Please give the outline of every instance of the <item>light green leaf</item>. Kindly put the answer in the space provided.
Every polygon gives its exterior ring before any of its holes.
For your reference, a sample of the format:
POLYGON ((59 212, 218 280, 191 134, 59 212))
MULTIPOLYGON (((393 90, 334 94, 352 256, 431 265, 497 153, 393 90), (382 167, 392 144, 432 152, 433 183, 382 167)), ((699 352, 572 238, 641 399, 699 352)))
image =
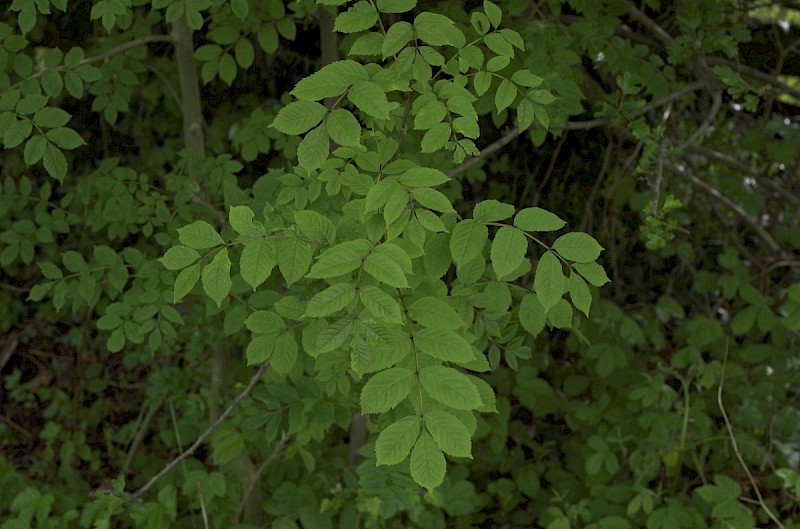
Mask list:
POLYGON ((277 260, 279 268, 288 286, 290 286, 305 275, 308 270, 312 256, 312 250, 310 245, 305 241, 297 237, 290 237, 282 240, 278 245, 277 260))
POLYGON ((409 395, 415 380, 414 372, 409 369, 397 367, 393 367, 373 375, 362 388, 360 399, 362 413, 383 413, 394 408, 409 395))
POLYGON ((367 256, 372 248, 372 245, 367 241, 363 239, 356 239, 356 240, 344 242, 337 245, 322 252, 318 260, 313 266, 307 276, 310 278, 322 278, 324 279, 338 277, 344 275, 353 271, 360 267, 363 259, 367 256))
POLYGON ((70 118, 70 114, 60 108, 50 107, 44 107, 36 112, 33 119, 34 123, 35 124, 40 127, 53 128, 62 127, 67 124, 70 118))
POLYGON ((360 145, 361 133, 362 127, 354 115, 349 110, 338 108, 331 112, 326 121, 326 128, 329 135, 332 140, 339 145, 346 146, 356 146, 360 145))
POLYGON ((359 81, 354 84, 348 93, 348 98, 358 109, 375 118, 380 119, 388 119, 390 110, 389 102, 383 89, 377 84, 371 81, 359 81))
POLYGON ((303 317, 323 317, 331 314, 351 304, 356 297, 355 285, 349 282, 337 283, 318 293, 309 301, 303 317))
POLYGON ((570 296, 575 307, 588 316, 592 300, 592 295, 585 281, 576 273, 572 272, 569 277, 569 288, 570 296))
POLYGON ((272 353, 275 342, 275 337, 271 335, 260 335, 252 339, 245 350, 245 354, 248 365, 260 364, 267 360, 272 353))
POLYGON ((436 328, 423 328, 414 335, 414 340, 420 351, 430 356, 440 360, 462 364, 470 362, 474 359, 473 351, 471 346, 467 341, 454 331, 436 328))
POLYGON ((220 57, 218 68, 219 77, 229 86, 231 86, 236 77, 237 69, 236 63, 232 55, 227 52, 220 57))
POLYGON ((266 239, 261 239, 245 243, 240 260, 240 272, 243 280, 255 290, 260 285, 268 278, 277 261, 275 254, 274 243, 266 239))
POLYGON ((530 88, 533 88, 538 86, 543 82, 542 78, 532 73, 526 69, 522 69, 514 72, 511 77, 512 82, 516 83, 518 85, 530 88))
POLYGON ((517 89, 515 85, 506 79, 503 79, 497 89, 494 100, 497 111, 501 112, 511 105, 515 99, 517 94, 517 89))
POLYGON ((450 181, 450 178, 444 173, 436 169, 424 167, 416 167, 408 170, 401 175, 399 179, 400 183, 409 187, 430 187, 442 184, 450 181))
POLYGON ((429 210, 416 208, 414 214, 424 229, 433 232, 446 232, 448 231, 440 217, 429 210))
POLYGON ((394 465, 400 463, 408 456, 418 437, 420 432, 420 418, 414 415, 410 415, 398 420, 381 431, 375 443, 376 465, 394 465))
POLYGON ((554 243, 552 249, 556 251, 563 257, 568 260, 580 263, 588 263, 593 261, 598 258, 603 248, 595 239, 586 233, 578 232, 573 232, 560 236, 554 243))
POLYGON ((438 151, 445 147, 451 136, 451 127, 449 123, 440 123, 430 128, 424 135, 420 145, 421 151, 423 153, 430 153, 438 151))
POLYGON ((366 212, 374 211, 385 205, 394 192, 401 189, 400 185, 395 181, 382 180, 371 187, 367 193, 364 207, 366 212))
POLYGON ((331 243, 335 238, 336 230, 331 220, 327 217, 313 210, 302 210, 294 212, 294 220, 303 235, 312 240, 331 243))
POLYGON ((417 0, 377 0, 377 7, 379 12, 384 13, 402 13, 410 11, 417 5, 417 0))
POLYGON ((410 468, 411 476, 417 484, 431 491, 443 482, 446 472, 446 462, 442 452, 435 442, 427 432, 422 432, 411 452, 410 461, 410 468))
POLYGON ((378 21, 378 13, 373 5, 369 2, 365 0, 361 0, 352 5, 347 11, 341 13, 336 17, 334 25, 334 30, 344 33, 353 33, 369 29, 378 21))
POLYGON ((189 293, 200 278, 200 263, 196 264, 184 269, 179 273, 174 283, 173 290, 174 290, 173 301, 175 304, 189 293))
POLYGON ((254 214, 251 208, 244 206, 234 206, 230 208, 229 215, 229 223, 234 230, 240 235, 245 236, 250 236, 258 234, 258 231, 253 221, 254 214))
POLYGON ((465 219, 458 223, 453 230, 450 239, 450 250, 453 260, 456 265, 460 265, 465 264, 470 261, 481 255, 484 246, 488 238, 488 230, 485 224, 478 222, 473 219, 465 219))
POLYGON ((483 6, 486 15, 494 28, 499 27, 502 19, 502 12, 500 8, 489 0, 484 0, 483 6))
POLYGON ((193 249, 205 249, 224 244, 224 241, 211 224, 207 222, 199 220, 178 229, 178 235, 181 243, 193 249))
POLYGON ((495 222, 506 219, 514 215, 515 209, 513 205, 500 202, 496 200, 484 200, 477 204, 473 210, 473 220, 484 223, 495 222))
POLYGON ((444 194, 434 189, 423 187, 411 189, 411 193, 414 199, 426 208, 444 213, 455 212, 450 201, 444 194))
POLYGON ((560 261, 551 251, 547 251, 542 256, 537 266, 534 279, 534 286, 538 300, 544 308, 546 312, 559 301, 564 291, 564 285, 565 279, 560 261))
POLYGON ((449 407, 460 410, 473 410, 482 406, 480 395, 472 381, 464 374, 450 367, 433 365, 422 368, 419 375, 422 387, 432 398, 449 407))
POLYGON ((275 370, 278 374, 287 374, 294 366, 298 356, 298 346, 293 332, 285 332, 275 337, 271 354, 269 358, 270 362, 270 367, 275 370))
POLYGON ((454 26, 454 22, 449 18, 443 15, 429 12, 423 12, 416 16, 414 23, 414 28, 419 39, 432 46, 450 45, 457 46, 463 45, 464 35, 454 26))
POLYGON ((371 285, 361 286, 359 292, 360 300, 370 313, 381 320, 390 323, 402 323, 402 317, 400 307, 395 299, 379 288, 371 285))
POLYGON ((544 105, 552 103, 556 98, 547 90, 532 90, 529 95, 530 99, 536 103, 544 105))
POLYGON ((450 413, 440 410, 431 410, 425 412, 424 420, 425 428, 442 451, 454 457, 459 457, 472 458, 471 445, 471 436, 469 431, 465 425, 456 417, 450 413))
POLYGON ((488 48, 499 56, 514 58, 514 51, 512 46, 502 34, 498 32, 490 33, 484 37, 484 42, 488 48))
POLYGON ((445 104, 437 100, 432 100, 417 110, 416 110, 414 118, 414 130, 427 130, 441 123, 442 123, 448 112, 445 104))
POLYGON ((498 279, 500 279, 518 269, 524 260, 527 252, 528 243, 524 233, 519 229, 509 226, 503 226, 497 232, 492 243, 490 253, 492 264, 498 279))
POLYGON ((363 270, 382 283, 398 288, 409 288, 406 276, 400 264, 384 253, 373 252, 367 256, 363 263, 363 270))
POLYGON ((299 81, 291 93, 298 99, 308 101, 317 101, 331 97, 337 97, 343 94, 352 83, 359 79, 367 79, 363 65, 351 60, 337 61, 325 66, 313 74, 299 81))
POLYGON ((551 326, 561 329, 568 329, 572 328, 573 313, 572 306, 564 299, 562 298, 557 301, 555 305, 548 310, 547 319, 551 326))
POLYGON ((386 33, 381 50, 384 59, 395 54, 403 48, 413 38, 413 26, 407 22, 400 21, 393 24, 386 33))
POLYGON ((524 296, 520 305, 519 316, 520 322, 524 329, 532 336, 537 336, 544 328, 546 321, 546 313, 545 309, 539 301, 536 295, 532 293, 529 293, 524 296))
POLYGON ((285 324, 283 319, 272 311, 264 310, 258 310, 249 315, 245 321, 245 325, 252 333, 267 334, 272 334, 277 333, 285 329, 285 324))
POLYGON ((302 168, 309 172, 319 169, 328 157, 330 149, 330 140, 327 132, 324 126, 320 126, 307 133, 297 148, 297 152, 298 162, 302 168))
POLYGON ((331 352, 344 344, 347 339, 351 337, 353 328, 353 323, 352 319, 346 317, 339 320, 320 332, 317 337, 316 344, 316 355, 331 352))
POLYGON ((604 270, 600 265, 595 262, 590 262, 588 263, 575 263, 572 267, 576 270, 591 284, 595 286, 600 287, 611 281, 604 270))
POLYGON ((480 71, 475 74, 473 80, 473 84, 477 95, 481 96, 486 93, 489 89, 493 80, 493 76, 489 72, 485 71, 480 71))
POLYGON ((48 140, 60 148, 65 149, 74 149, 86 144, 82 137, 73 129, 66 127, 59 127, 47 131, 45 134, 48 140))
POLYGON ((465 323, 455 310, 443 300, 434 297, 428 296, 415 301, 409 308, 409 316, 422 326, 436 329, 455 330, 464 327, 465 323))
POLYGON ((285 134, 292 135, 299 135, 305 133, 318 125, 325 116, 328 110, 324 105, 314 101, 295 101, 287 105, 280 110, 270 126, 285 134))
POLYGON ((546 210, 536 207, 522 209, 516 216, 514 220, 514 225, 521 229, 532 232, 554 231, 562 228, 566 223, 556 215, 546 210))
POLYGON ((200 257, 199 253, 195 250, 186 246, 179 245, 169 249, 162 258, 158 259, 167 270, 178 270, 186 267, 197 261, 200 257))
POLYGON ((206 293, 219 307, 231 289, 232 283, 230 275, 231 262, 229 258, 227 248, 222 248, 215 256, 211 263, 205 266, 202 271, 202 282, 203 288, 206 293))

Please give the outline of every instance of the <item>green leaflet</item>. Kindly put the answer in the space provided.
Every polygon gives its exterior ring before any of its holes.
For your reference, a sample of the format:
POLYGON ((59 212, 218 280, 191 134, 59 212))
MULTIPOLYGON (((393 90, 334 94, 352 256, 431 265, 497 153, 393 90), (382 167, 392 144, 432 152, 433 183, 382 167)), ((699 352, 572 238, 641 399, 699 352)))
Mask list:
POLYGON ((494 200, 484 200, 477 204, 473 210, 473 220, 484 223, 502 221, 514 215, 515 209, 513 205, 504 203, 494 200))
POLYGON ((314 356, 334 351, 342 345, 352 336, 353 328, 353 323, 352 319, 348 317, 344 317, 323 330, 317 335, 315 346, 315 351, 311 353, 314 356))
POLYGON ((568 260, 580 263, 588 263, 593 261, 598 258, 603 249, 595 239, 586 233, 577 232, 573 232, 560 236, 554 243, 552 248, 556 251, 563 257, 568 260))
POLYGON ((352 86, 348 93, 347 97, 358 109, 372 117, 379 119, 389 119, 390 106, 384 90, 377 84, 371 81, 359 81, 352 86))
POLYGON ((379 288, 371 285, 367 285, 360 288, 359 293, 359 298, 361 302, 367 309, 371 313, 376 317, 388 323, 402 323, 402 317, 400 307, 396 300, 379 288))
POLYGON ((383 413, 395 407, 410 394, 415 379, 414 372, 406 368, 393 367, 373 375, 363 387, 360 398, 362 413, 383 413))
POLYGON ((311 172, 320 168, 327 158, 330 150, 330 140, 327 132, 324 126, 319 126, 306 134, 297 149, 298 162, 306 171, 311 172))
POLYGON ((337 283, 318 293, 309 301, 303 317, 323 317, 338 311, 352 303, 356 295, 355 286, 351 283, 348 282, 344 283, 337 283))
POLYGON ((441 366, 427 366, 420 370, 420 382, 423 388, 431 397, 445 405, 458 410, 473 410, 482 406, 480 395, 475 386, 466 375, 452 368, 441 366))
POLYGON ((563 228, 566 223, 553 213, 537 207, 526 208, 518 212, 514 220, 514 225, 523 230, 532 232, 553 231, 563 228))
POLYGON ((462 364, 470 362, 474 359, 472 347, 467 341, 454 331, 442 329, 430 328, 423 328, 414 335, 414 341, 421 352, 440 360, 462 364))
POLYGON ((249 315, 245 321, 245 325, 252 333, 269 334, 278 333, 286 328, 284 320, 272 311, 264 310, 259 310, 249 315))
POLYGON ((386 253, 374 252, 368 255, 363 263, 363 270, 377 280, 385 284, 398 288, 408 288, 408 282, 402 267, 386 253))
POLYGON ((362 129, 361 125, 353 114, 349 111, 345 109, 337 108, 330 113, 326 121, 326 129, 330 137, 336 144, 344 146, 356 146, 361 144, 361 133, 362 129))
POLYGON ((455 310, 448 304, 440 299, 428 296, 420 299, 414 302, 409 308, 409 315, 421 325, 426 327, 449 330, 455 330, 464 327, 465 323, 455 310))
POLYGON ((411 475, 415 482, 429 490, 432 490, 441 484, 444 479, 446 471, 446 462, 443 453, 431 436, 427 432, 423 432, 418 439, 411 452, 410 463, 411 475))
POLYGON ((300 210, 293 213, 295 222, 303 235, 310 239, 323 242, 332 243, 336 235, 336 230, 333 224, 329 218, 315 211, 309 210, 300 210))
POLYGON ((159 259, 166 269, 171 270, 178 270, 186 267, 197 261, 200 257, 199 253, 193 249, 186 246, 179 245, 171 248, 167 251, 163 257, 159 259))
POLYGON ((292 135, 299 135, 307 132, 318 125, 322 120, 328 111, 324 105, 313 101, 295 101, 282 108, 270 126, 285 134, 292 135))
POLYGON ((518 269, 523 262, 526 254, 528 245, 526 236, 522 231, 516 228, 508 226, 503 226, 497 232, 492 243, 490 254, 492 264, 498 279, 500 279, 518 269))
POLYGON ((332 278, 342 276, 355 270, 361 266, 363 260, 369 253, 372 247, 368 241, 361 239, 344 242, 322 252, 318 260, 311 268, 307 275, 310 278, 332 278))
POLYGON ((231 263, 228 254, 227 248, 222 248, 215 256, 211 263, 205 266, 202 271, 202 282, 203 288, 206 293, 219 307, 231 289, 232 283, 230 275, 231 263))
POLYGON ((335 62, 325 66, 313 74, 301 80, 291 92, 297 99, 308 101, 318 101, 330 97, 337 97, 343 94, 349 86, 359 80, 364 80, 368 78, 363 66, 355 61, 346 60, 335 62))
POLYGON ((268 278, 272 270, 277 263, 277 258, 275 254, 275 245, 273 241, 268 239, 260 239, 245 243, 240 260, 240 272, 243 280, 254 290, 268 278))
POLYGON ((453 230, 450 239, 450 250, 453 260, 456 265, 462 265, 478 257, 483 252, 483 247, 488 239, 488 230, 485 224, 476 221, 472 219, 465 219, 457 224, 453 230))
POLYGON ((365 0, 360 0, 354 4, 346 11, 339 14, 336 18, 334 28, 337 31, 344 33, 353 33, 366 30, 372 27, 378 21, 378 13, 373 5, 369 2, 365 0))
POLYGON ((381 431, 375 443, 376 465, 392 465, 400 463, 408 456, 418 437, 420 432, 420 418, 414 414, 403 418, 393 423, 381 431))
POLYGON ((520 322, 524 329, 534 337, 540 333, 544 328, 546 321, 546 310, 539 301, 536 294, 529 293, 524 296, 520 305, 519 314, 520 322))
POLYGON ((183 244, 189 247, 197 250, 211 248, 225 243, 214 228, 208 223, 204 221, 196 221, 188 225, 178 229, 179 240, 183 244))
POLYGON ((189 293, 200 278, 200 264, 198 263, 182 270, 181 271, 176 278, 173 287, 173 302, 176 303, 179 301, 189 293))
POLYGON ((277 252, 277 260, 279 268, 287 284, 291 285, 306 274, 311 261, 312 255, 311 246, 305 241, 297 237, 290 237, 279 241, 277 252))
POLYGON ((588 263, 574 263, 573 268, 591 284, 595 286, 600 287, 604 285, 610 281, 604 269, 598 264, 594 262, 590 262, 588 263))
POLYGON ((424 423, 426 429, 438 446, 443 452, 455 457, 461 457, 472 458, 471 443, 471 435, 467 428, 460 420, 450 413, 440 410, 432 410, 426 412, 424 418, 424 423))
POLYGON ((579 275, 574 272, 572 272, 569 277, 569 287, 570 297, 575 307, 588 316, 592 300, 592 296, 588 286, 584 280, 579 275))
POLYGON ((565 279, 560 261, 551 251, 547 251, 542 256, 536 268, 534 279, 534 286, 538 300, 541 304, 546 312, 553 306, 554 306, 564 293, 565 279))
POLYGON ((298 347, 293 332, 289 331, 281 334, 274 338, 274 343, 271 354, 269 358, 270 362, 270 367, 280 374, 286 374, 292 369, 297 359, 298 353, 298 347))
POLYGON ((246 206, 234 206, 230 208, 229 217, 229 222, 232 228, 241 236, 253 236, 260 233, 253 220, 254 216, 252 209, 246 206))

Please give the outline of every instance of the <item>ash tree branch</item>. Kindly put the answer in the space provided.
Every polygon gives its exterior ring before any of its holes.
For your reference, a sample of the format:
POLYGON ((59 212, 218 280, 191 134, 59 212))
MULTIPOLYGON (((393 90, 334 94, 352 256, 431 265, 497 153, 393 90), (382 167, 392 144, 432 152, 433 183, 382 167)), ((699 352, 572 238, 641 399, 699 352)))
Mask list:
POLYGON ((191 446, 171 461, 160 471, 154 476, 143 486, 131 495, 131 500, 135 501, 145 493, 161 478, 170 471, 185 458, 193 454, 207 438, 212 433, 227 419, 239 403, 252 391, 254 387, 269 367, 269 361, 262 363, 257 371, 251 378, 248 384, 244 389, 227 407, 224 411, 195 441, 191 446))

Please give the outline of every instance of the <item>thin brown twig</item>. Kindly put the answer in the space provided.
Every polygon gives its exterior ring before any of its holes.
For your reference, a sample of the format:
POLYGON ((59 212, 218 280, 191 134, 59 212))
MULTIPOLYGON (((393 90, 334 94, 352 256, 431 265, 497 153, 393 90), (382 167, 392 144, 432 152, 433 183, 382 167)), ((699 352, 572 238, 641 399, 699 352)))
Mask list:
POLYGON ((138 490, 131 494, 131 500, 135 501, 151 488, 158 480, 170 471, 179 463, 184 459, 194 453, 211 433, 212 433, 228 418, 240 401, 244 399, 251 391, 266 371, 270 364, 268 360, 262 364, 257 371, 251 378, 248 384, 244 389, 228 406, 224 411, 196 440, 191 446, 171 461, 160 471, 138 490))
POLYGON ((717 394, 717 402, 729 435, 734 453, 746 474, 762 508, 772 521, 781 529, 786 528, 767 505, 755 480, 739 449, 730 419, 727 414, 722 400, 723 388, 727 364, 729 348, 729 340, 726 340, 723 362, 717 394))

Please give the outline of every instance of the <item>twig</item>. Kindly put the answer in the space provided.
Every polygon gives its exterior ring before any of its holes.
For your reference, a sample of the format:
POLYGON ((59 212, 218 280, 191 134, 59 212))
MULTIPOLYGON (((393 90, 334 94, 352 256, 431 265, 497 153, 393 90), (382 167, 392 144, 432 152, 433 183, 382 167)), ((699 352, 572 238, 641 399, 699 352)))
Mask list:
MULTIPOLYGON (((449 171, 448 175, 451 179, 464 172, 496 152, 515 139, 522 132, 515 126, 500 138, 480 151, 479 155, 469 159, 449 171)), ((645 114, 688 93, 704 87, 707 83, 696 81, 649 103, 630 117, 631 119, 645 114)), ((572 131, 587 130, 610 124, 609 118, 596 118, 597 119, 569 122, 553 125, 548 130, 559 130, 572 131)))
POLYGON ((741 466, 745 472, 758 499, 759 504, 773 522, 781 529, 785 529, 785 527, 767 505, 755 480, 749 468, 740 452, 734 433, 732 425, 729 419, 722 401, 722 396, 729 349, 729 340, 726 340, 722 369, 720 377, 720 382, 718 387, 717 398, 718 405, 728 432, 733 450, 741 466))
POLYGON ((758 220, 754 218, 750 215, 738 204, 714 187, 687 171, 678 169, 675 165, 667 161, 671 169, 685 179, 703 189, 707 193, 722 203, 748 224, 753 231, 764 241, 772 252, 779 255, 788 260, 790 257, 786 255, 782 248, 766 230, 759 224, 758 220))
POLYGON ((195 452, 210 434, 214 432, 229 416, 241 400, 242 400, 249 394, 270 365, 268 361, 262 364, 250 380, 248 384, 242 392, 231 402, 225 410, 197 439, 191 446, 171 461, 160 471, 154 476, 143 486, 131 495, 131 499, 135 501, 151 488, 158 480, 174 468, 181 461, 195 452))

